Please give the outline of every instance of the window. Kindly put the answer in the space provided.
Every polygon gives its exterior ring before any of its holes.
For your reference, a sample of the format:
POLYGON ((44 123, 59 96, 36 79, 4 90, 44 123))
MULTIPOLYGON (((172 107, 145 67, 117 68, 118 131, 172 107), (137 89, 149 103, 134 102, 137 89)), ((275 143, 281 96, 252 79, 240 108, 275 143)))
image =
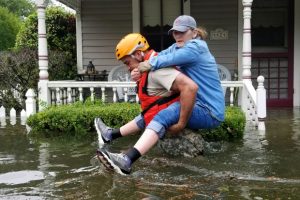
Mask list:
POLYGON ((141 30, 142 34, 146 37, 151 47, 152 48, 157 51, 160 51, 170 46, 174 41, 171 35, 168 35, 168 31, 172 26, 174 19, 183 13, 183 4, 182 0, 141 0, 141 30))
POLYGON ((262 49, 267 49, 272 52, 278 50, 287 51, 288 41, 288 1, 276 0, 258 0, 253 2, 253 6, 252 7, 253 11, 252 18, 252 40, 253 50, 262 49))

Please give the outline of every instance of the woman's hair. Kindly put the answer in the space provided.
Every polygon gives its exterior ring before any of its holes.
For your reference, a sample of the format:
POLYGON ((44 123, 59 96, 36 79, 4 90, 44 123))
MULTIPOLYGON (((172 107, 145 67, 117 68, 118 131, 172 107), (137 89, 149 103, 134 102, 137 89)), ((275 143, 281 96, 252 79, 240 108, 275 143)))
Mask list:
POLYGON ((205 40, 206 39, 208 34, 205 28, 201 27, 200 27, 193 29, 197 32, 197 36, 201 38, 199 39, 205 40))

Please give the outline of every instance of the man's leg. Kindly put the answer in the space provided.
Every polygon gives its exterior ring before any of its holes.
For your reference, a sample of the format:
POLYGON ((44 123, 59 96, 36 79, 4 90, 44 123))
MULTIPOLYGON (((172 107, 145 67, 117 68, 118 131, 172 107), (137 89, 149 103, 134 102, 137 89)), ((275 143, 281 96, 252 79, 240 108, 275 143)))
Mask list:
POLYGON ((134 162, 140 157, 148 152, 157 142, 161 138, 163 138, 168 127, 178 122, 179 117, 180 107, 179 102, 178 104, 172 105, 165 109, 159 112, 154 118, 148 125, 146 129, 136 144, 125 153, 112 153, 104 149, 99 150, 98 154, 106 159, 106 161, 102 163, 109 163, 112 168, 116 171, 121 174, 129 174, 131 171, 131 167, 134 162))
POLYGON ((131 167, 134 162, 140 157, 150 150, 157 142, 159 140, 159 136, 154 130, 150 129, 146 129, 134 147, 130 148, 126 153, 112 153, 108 151, 105 149, 101 149, 97 152, 101 162, 102 162, 105 167, 109 169, 113 169, 117 172, 121 174, 129 174, 131 171, 131 167))
POLYGON ((134 146, 135 149, 142 155, 146 154, 158 141, 159 140, 159 136, 154 130, 150 129, 146 129, 142 135, 134 146))
POLYGON ((140 131, 145 128, 145 123, 143 117, 140 115, 133 120, 124 125, 120 128, 111 128, 105 125, 101 119, 99 118, 95 118, 94 123, 95 123, 95 127, 97 131, 98 135, 99 145, 101 147, 106 143, 110 142, 115 139, 132 134, 134 134, 140 131))

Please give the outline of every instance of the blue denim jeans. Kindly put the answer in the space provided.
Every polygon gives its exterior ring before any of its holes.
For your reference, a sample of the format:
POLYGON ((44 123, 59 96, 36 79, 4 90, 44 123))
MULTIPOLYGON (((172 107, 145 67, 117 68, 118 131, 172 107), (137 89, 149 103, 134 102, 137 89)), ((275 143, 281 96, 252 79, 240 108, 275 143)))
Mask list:
MULTIPOLYGON (((163 138, 165 134, 167 129, 178 122, 180 114, 180 104, 179 102, 175 102, 163 110, 160 111, 148 125, 146 128, 154 130, 159 136, 161 138, 163 138)), ((214 128, 218 126, 221 122, 214 117, 213 116, 208 108, 198 103, 196 103, 194 107, 191 115, 186 127, 192 129, 199 129, 214 128)), ((145 128, 145 123, 142 116, 140 115, 135 118, 136 124, 137 122, 138 127, 142 129, 145 128)))

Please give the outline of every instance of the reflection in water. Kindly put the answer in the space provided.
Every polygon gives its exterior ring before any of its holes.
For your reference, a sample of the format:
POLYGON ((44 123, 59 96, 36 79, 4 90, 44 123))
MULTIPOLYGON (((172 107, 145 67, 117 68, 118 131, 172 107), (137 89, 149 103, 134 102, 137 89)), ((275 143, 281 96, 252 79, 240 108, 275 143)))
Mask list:
POLYGON ((9 172, 4 174, 0 174, 0 184, 16 185, 21 184, 27 183, 33 181, 39 180, 43 180, 44 179, 44 175, 42 172, 38 171, 34 171, 24 170, 25 171, 9 172))
POLYGON ((300 108, 296 109, 295 109, 293 114, 294 114, 292 122, 293 124, 292 123, 292 128, 293 134, 291 138, 292 138, 295 143, 296 147, 294 148, 298 148, 296 149, 300 150, 300 108))
POLYGON ((49 168, 50 164, 49 159, 50 161, 50 154, 48 148, 49 148, 49 144, 47 143, 41 143, 41 144, 39 147, 39 159, 38 157, 39 164, 37 168, 40 169, 38 170, 44 173, 45 179, 43 183, 41 183, 39 189, 43 191, 53 191, 54 187, 54 183, 55 173, 53 172, 49 172, 49 168))
MULTIPOLYGON (((14 126, 9 125, 0 130, 0 199, 117 199, 229 199, 297 199, 300 195, 300 162, 299 145, 300 115, 299 110, 283 109, 279 110, 269 110, 266 125, 266 135, 260 135, 258 131, 248 126, 243 140, 229 143, 207 143, 204 157, 192 158, 170 157, 162 153, 158 148, 154 148, 150 153, 142 157, 136 164, 130 176, 122 176, 113 173, 109 173, 102 168, 97 167, 97 160, 92 160, 94 167, 90 163, 90 158, 94 157, 97 146, 96 138, 93 143, 64 141, 60 142, 47 139, 47 142, 36 141, 28 138, 25 127, 18 124, 14 126)), ((135 137, 121 139, 111 144, 116 151, 123 150, 123 146, 130 146, 136 141, 135 137)))
POLYGON ((5 128, 6 126, 6 118, 4 117, 0 117, 0 128, 5 128))

